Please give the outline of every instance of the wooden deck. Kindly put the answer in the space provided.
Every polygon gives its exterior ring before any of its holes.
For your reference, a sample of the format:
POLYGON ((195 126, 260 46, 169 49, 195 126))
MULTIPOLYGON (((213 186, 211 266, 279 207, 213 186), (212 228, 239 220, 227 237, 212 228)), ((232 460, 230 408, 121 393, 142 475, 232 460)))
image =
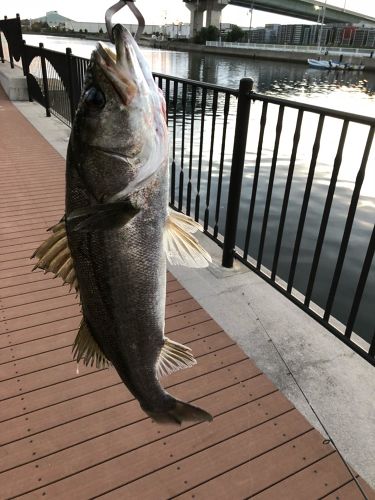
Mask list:
MULTIPOLYGON (((31 253, 46 237, 46 229, 60 218, 64 209, 64 161, 4 96, 0 87, 0 157, 1 161, 0 212, 0 408, 0 497, 89 499, 100 497, 122 499, 165 499, 169 498, 204 499, 239 499, 251 497, 258 499, 359 499, 363 498, 347 469, 335 451, 187 292, 172 275, 168 275, 166 330, 170 337, 191 347, 198 361, 197 367, 165 377, 164 384, 172 394, 202 406, 214 415, 213 423, 174 425, 159 425, 146 418, 113 369, 99 371, 81 366, 72 361, 71 346, 80 318, 80 309, 75 298, 60 282, 39 271, 32 273, 31 253)), ((374 492, 361 480, 369 498, 375 498, 374 492)))

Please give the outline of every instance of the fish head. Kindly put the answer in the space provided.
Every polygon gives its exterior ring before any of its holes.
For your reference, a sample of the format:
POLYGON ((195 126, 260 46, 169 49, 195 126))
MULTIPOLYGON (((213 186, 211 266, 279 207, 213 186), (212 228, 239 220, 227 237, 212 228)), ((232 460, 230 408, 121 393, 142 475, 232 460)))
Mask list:
POLYGON ((168 147, 165 100, 154 80, 150 69, 131 34, 122 25, 116 25, 113 30, 116 49, 116 53, 98 44, 92 55, 86 74, 84 87, 78 107, 72 130, 70 145, 71 154, 75 157, 89 190, 97 201, 109 200, 114 201, 127 196, 134 190, 138 189, 161 167, 167 163, 168 147))

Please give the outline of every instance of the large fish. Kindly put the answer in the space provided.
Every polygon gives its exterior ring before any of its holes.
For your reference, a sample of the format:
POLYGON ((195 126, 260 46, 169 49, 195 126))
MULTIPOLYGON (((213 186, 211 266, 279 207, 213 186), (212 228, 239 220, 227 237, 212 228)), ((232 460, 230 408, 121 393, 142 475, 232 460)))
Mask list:
POLYGON ((168 138, 165 113, 165 102, 139 49, 130 33, 118 24, 113 31, 116 47, 116 55, 99 45, 92 55, 69 143, 66 174, 66 214, 63 220, 52 228, 52 236, 33 254, 40 259, 36 267, 55 273, 80 291, 83 319, 73 348, 75 359, 101 367, 110 362, 146 413, 159 422, 181 422, 185 420, 212 420, 211 416, 202 409, 178 400, 164 390, 158 380, 161 376, 196 363, 190 348, 164 337, 166 278, 166 253, 172 263, 202 267, 208 265, 209 256, 191 234, 197 230, 197 223, 182 214, 168 214, 167 202, 168 184, 168 138))

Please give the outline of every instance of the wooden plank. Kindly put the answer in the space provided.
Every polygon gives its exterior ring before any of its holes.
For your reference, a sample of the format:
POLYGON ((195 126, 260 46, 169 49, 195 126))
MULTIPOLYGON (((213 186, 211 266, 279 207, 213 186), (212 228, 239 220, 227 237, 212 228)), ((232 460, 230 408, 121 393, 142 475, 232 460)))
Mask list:
POLYGON ((167 294, 173 292, 173 291, 182 290, 183 288, 183 287, 178 281, 174 280, 175 281, 171 281, 167 282, 167 294))
MULTIPOLYGON (((19 378, 24 375, 62 364, 72 361, 72 343, 65 346, 44 352, 39 352, 31 356, 28 356, 18 360, 15 358, 7 362, 0 365, 0 380, 3 382, 7 380, 19 378)), ((217 351, 234 344, 234 343, 223 331, 211 337, 209 343, 204 339, 197 340, 186 344, 193 349, 193 354, 197 357, 217 351)), ((74 335, 70 337, 74 341, 74 335)), ((13 353, 15 351, 9 351, 13 353)))
MULTIPOLYGON (((184 480, 194 481, 206 476, 208 470, 216 470, 219 463, 231 464, 241 457, 248 457, 254 449, 259 453, 280 442, 280 438, 274 431, 271 436, 269 432, 273 427, 273 421, 262 422, 264 416, 257 415, 254 427, 249 411, 237 413, 236 421, 227 415, 211 424, 203 423, 175 434, 131 452, 103 463, 80 474, 81 479, 91 478, 89 484, 78 485, 79 476, 72 476, 42 489, 49 495, 58 496, 63 491, 78 491, 78 498, 86 498, 103 493, 120 485, 112 497, 120 498, 155 498, 155 484, 157 484, 159 498, 170 498, 181 491, 181 487, 187 489, 184 480), (217 450, 214 460, 212 450, 217 450), (249 446, 243 446, 243 442, 249 442, 249 446)), ((280 429, 293 424, 292 435, 297 435, 309 428, 295 409, 275 418, 280 429)), ((211 495, 204 498, 212 498, 212 490, 211 495)))
MULTIPOLYGON (((351 480, 350 482, 324 497, 322 497, 326 500, 364 500, 364 496, 363 496, 354 480, 351 480)), ((373 489, 366 483, 362 479, 357 477, 357 480, 360 484, 367 498, 366 500, 375 500, 375 493, 373 489)))
POLYGON ((21 244, 36 242, 45 239, 48 235, 47 230, 43 227, 39 229, 28 230, 17 233, 6 234, 2 235, 0 242, 0 248, 4 249, 10 246, 21 244))
MULTIPOLYGON (((170 377, 163 382, 164 386, 169 389, 173 388, 172 393, 176 391, 183 397, 191 399, 201 397, 201 393, 194 390, 196 384, 196 380, 209 372, 210 368, 218 370, 222 368, 220 374, 224 373, 225 377, 216 386, 212 380, 211 376, 207 382, 209 387, 203 395, 211 391, 212 387, 220 389, 235 384, 229 374, 225 373, 225 364, 223 368, 217 363, 215 367, 215 360, 211 357, 203 357, 200 366, 199 371, 189 370, 183 379, 179 378, 170 377)), ((14 427, 2 437, 2 445, 25 436, 25 433, 24 416, 29 407, 25 404, 26 409, 21 419, 17 421, 13 418, 14 427), (21 424, 17 427, 16 423, 21 424)), ((119 378, 114 369, 104 371, 102 376, 106 379, 105 384, 109 387, 121 383, 119 378)), ((35 415, 28 414, 27 433, 34 433, 40 431, 40 421, 36 419, 35 415), (31 426, 33 422, 36 427, 31 426)), ((120 400, 114 399, 112 405, 123 403, 125 401, 130 401, 134 399, 123 386, 123 394, 120 400)), ((235 362, 239 362, 241 366, 234 370, 236 374, 243 366, 243 361, 238 360, 238 353, 231 352, 231 360, 235 359, 235 362), (237 359, 233 354, 237 355, 237 359)), ((257 370, 253 367, 251 371, 248 365, 246 375, 247 378, 252 377, 257 375, 257 370)), ((62 403, 61 399, 55 399, 56 403, 62 403)), ((198 391, 205 391, 203 385, 198 391)), ((4 430, 7 424, 0 424, 4 430)), ((63 392, 63 396, 66 400, 67 395, 63 392)), ((79 395, 87 393, 80 391, 79 395)), ((65 409, 64 405, 59 408, 65 409)), ((39 412, 38 416, 40 419, 41 415, 39 412)), ((69 418, 71 418, 71 414, 68 414, 69 418)), ((198 381, 202 382, 201 377, 198 381)), ((117 394, 117 388, 114 392, 117 394)), ((236 365, 228 365, 232 367, 236 365)))
MULTIPOLYGON (((10 311, 5 311, 4 316, 7 318, 21 316, 26 312, 27 314, 27 308, 23 307, 24 305, 42 301, 44 303, 53 298, 69 295, 70 291, 70 287, 64 284, 62 280, 59 278, 51 282, 50 285, 54 285, 45 290, 34 290, 33 293, 19 293, 10 297, 0 297, 0 308, 6 309, 10 308, 10 311), (14 308, 19 305, 18 309, 14 308)), ((191 295, 183 289, 169 294, 167 300, 167 305, 171 305, 182 301, 192 300, 191 295)), ((18 291, 21 292, 25 290, 25 288, 18 287, 18 291)), ((75 297, 76 293, 71 291, 71 296, 75 297)), ((30 287, 26 287, 26 289, 30 289, 30 287)))
POLYGON ((38 302, 48 303, 49 299, 56 299, 70 294, 74 300, 75 298, 75 292, 70 292, 70 286, 63 286, 62 279, 53 280, 52 284, 59 285, 31 293, 26 293, 15 295, 8 297, 0 298, 0 308, 5 309, 4 316, 8 319, 12 317, 23 316, 25 312, 28 314, 26 306, 38 302))
MULTIPOLYGON (((112 458, 118 445, 128 447, 123 441, 109 439, 103 442, 100 450, 97 442, 91 452, 83 452, 83 447, 86 442, 81 444, 76 451, 77 455, 73 454, 74 449, 70 448, 37 461, 38 469, 37 477, 35 477, 35 464, 28 464, 9 471, 2 474, 2 484, 3 494, 8 496, 10 489, 18 495, 35 487, 44 485, 84 468, 88 467, 90 463, 95 464, 101 451, 112 458), (17 485, 14 481, 18 476, 17 485), (88 461, 84 464, 83 459, 88 461)), ((234 379, 235 374, 241 379, 247 379, 254 376, 254 366, 247 361, 235 364, 230 373, 225 368, 194 380, 185 382, 174 387, 171 393, 176 397, 191 401, 211 393, 216 392, 236 383, 234 379)), ((161 457, 156 450, 161 448, 158 441, 156 445, 146 446, 134 451, 136 455, 141 454, 153 463, 161 457)), ((58 483, 66 491, 73 491, 75 486, 63 486, 63 481, 58 483)), ((127 463, 131 458, 131 464, 136 459, 127 454, 126 459, 127 463)), ((115 468, 119 472, 123 468, 120 464, 115 468)), ((77 481, 78 476, 72 476, 73 482, 77 481)), ((160 426, 154 424, 156 433, 160 426)), ((85 495, 90 497, 90 492, 86 490, 85 495)), ((175 430, 177 425, 172 424, 175 430)), ((128 433, 132 435, 131 428, 128 433)), ((199 439, 203 445, 202 438, 199 439)))
MULTIPOLYGON (((123 452, 125 442, 127 453, 134 451, 143 446, 153 443, 160 444, 160 440, 173 435, 176 429, 174 425, 156 426, 149 418, 133 423, 130 428, 126 425, 128 414, 124 417, 123 413, 118 417, 123 423, 123 427, 111 430, 109 435, 102 434, 90 442, 88 439, 84 440, 85 436, 90 436, 90 432, 95 425, 85 428, 86 434, 75 436, 82 441, 86 453, 82 453, 86 457, 94 456, 98 460, 107 456, 112 457, 108 453, 107 442, 111 440, 119 453, 123 452), (90 454, 89 450, 95 448, 96 452, 90 454)), ((192 423, 184 424, 182 433, 188 433, 187 429, 194 427, 197 433, 193 432, 196 442, 203 432, 205 444, 211 441, 215 442, 225 438, 245 429, 259 425, 268 420, 255 402, 248 402, 244 407, 232 408, 227 412, 216 415, 214 423, 207 428, 198 427, 192 423)), ((18 450, 12 449, 12 459, 17 451, 27 460, 31 461, 40 460, 41 454, 51 452, 50 442, 46 437, 43 441, 34 436, 32 446, 23 443, 23 447, 18 445, 18 450)), ((284 405, 280 404, 277 392, 260 399, 269 413, 274 418, 291 410, 289 401, 284 400, 284 405)), ((103 432, 110 425, 110 416, 103 423, 103 432)), ((62 432, 55 438, 60 440, 64 447, 62 432)), ((75 448, 72 448, 72 457, 75 457, 75 448)), ((120 412, 122 408, 112 409, 120 412)), ((221 393, 225 398, 225 390, 221 393)), ((40 461, 38 461, 39 469, 41 468, 40 461)), ((69 439, 74 435, 69 433, 69 439)), ((185 439, 182 434, 182 442, 185 439)))
MULTIPOLYGON (((22 328, 14 331, 7 331, 0 336, 0 348, 3 348, 16 345, 21 344, 51 336, 78 328, 81 320, 81 312, 75 308, 67 308, 66 314, 63 314, 61 319, 49 321, 35 325, 31 327, 22 328)), ((12 355, 11 359, 15 359, 16 355, 12 355)))
MULTIPOLYGON (((72 379, 67 380, 68 376, 59 383, 49 385, 49 371, 38 372, 38 382, 41 387, 28 394, 21 394, 13 398, 10 406, 8 400, 0 402, 0 422, 24 413, 29 412, 73 398, 92 391, 95 389, 95 382, 97 385, 97 389, 119 382, 118 378, 113 370, 107 370, 98 372, 93 369, 90 372, 82 371, 72 379), (87 373, 92 374, 98 373, 98 377, 87 377, 87 373), (47 386, 42 388, 43 383, 47 386)), ((226 366, 244 358, 243 353, 236 347, 234 346, 222 353, 225 358, 224 365, 220 364, 222 360, 213 353, 213 357, 218 366, 226 366)), ((199 364, 192 369, 197 376, 204 371, 204 363, 200 361, 199 364)), ((177 383, 183 376, 177 373, 170 376, 173 383, 177 383)))
POLYGON ((34 293, 40 291, 54 288, 58 288, 62 287, 62 279, 54 279, 53 275, 49 273, 49 276, 44 279, 36 281, 32 281, 27 283, 16 284, 12 286, 5 288, 0 288, 0 298, 2 299, 10 297, 20 296, 25 295, 29 295, 33 296, 34 293))
POLYGON ((69 346, 71 346, 77 333, 77 329, 72 330, 40 339, 22 343, 11 347, 5 347, 0 350, 0 364, 7 363, 11 361, 12 365, 22 359, 48 352, 54 350, 69 346))
MULTIPOLYGON (((80 314, 80 308, 78 304, 68 305, 64 307, 59 307, 55 309, 47 310, 23 316, 22 317, 5 320, 0 324, 0 334, 4 333, 8 333, 23 329, 27 329, 32 327, 36 327, 67 318, 80 314)), ((71 297, 68 298, 71 302, 71 297)))
MULTIPOLYGON (((22 241, 21 237, 20 241, 10 240, 6 243, 13 242, 10 244, 4 245, 4 244, 0 246, 0 255, 18 252, 23 251, 28 251, 30 256, 37 247, 46 239, 46 235, 33 236, 32 241, 22 241)), ((30 239, 32 238, 27 238, 30 239)))
POLYGON ((215 491, 216 498, 221 499, 228 498, 232 484, 236 484, 236 494, 240 498, 251 496, 305 467, 333 453, 333 449, 329 444, 325 444, 321 435, 315 430, 302 434, 294 439, 290 439, 294 429, 290 428, 283 431, 288 439, 286 443, 273 449, 269 449, 269 453, 264 453, 255 458, 245 461, 226 473, 220 475, 220 470, 215 471, 216 477, 192 489, 190 480, 185 488, 188 492, 177 498, 192 498, 192 494, 197 499, 207 498, 208 491, 215 491))
POLYGON ((337 453, 333 453, 299 472, 296 473, 262 492, 252 497, 257 500, 278 500, 284 496, 290 500, 298 500, 302 498, 305 500, 315 500, 324 496, 328 493, 336 489, 350 480, 351 475, 346 467, 337 453))
POLYGON ((60 203, 59 207, 54 204, 41 212, 40 210, 16 210, 3 214, 2 212, 0 215, 0 226, 8 222, 19 221, 23 220, 26 221, 36 221, 41 219, 45 217, 50 217, 55 215, 61 218, 61 213, 64 212, 64 205, 60 203))
MULTIPOLYGON (((66 448, 100 436, 118 429, 122 429, 121 434, 109 438, 123 443, 124 435, 129 432, 125 427, 136 422, 143 421, 145 426, 152 426, 155 431, 155 426, 140 409, 138 404, 124 388, 121 383, 106 390, 59 405, 59 423, 55 421, 56 409, 51 413, 50 409, 27 415, 28 421, 23 417, 13 420, 13 428, 19 428, 18 434, 12 427, 12 437, 4 435, 2 447, 3 458, 0 457, 0 470, 6 470, 43 456, 46 456, 66 448), (20 431, 26 426, 32 429, 30 433, 20 431), (28 446, 31 436, 33 441, 33 447, 28 446)), ((214 415, 218 415, 233 408, 234 391, 228 388, 215 393, 225 400, 225 407, 214 408, 214 415)), ((272 400, 272 406, 282 413, 284 407, 290 410, 291 404, 276 395, 272 400)), ((262 390, 266 393, 273 389, 270 384, 264 383, 256 395, 263 395, 262 390)), ((137 447, 146 444, 144 430, 139 434, 143 441, 137 443, 137 447)), ((171 425, 164 430, 173 434, 176 430, 176 425, 171 425)), ((205 396, 199 400, 201 405, 206 406, 205 396)), ((81 451, 77 449, 72 451, 72 455, 81 451)), ((159 435, 163 426, 158 426, 159 435)), ((265 405, 270 404, 266 398, 265 405)), ((94 447, 95 443, 86 446, 94 447)))

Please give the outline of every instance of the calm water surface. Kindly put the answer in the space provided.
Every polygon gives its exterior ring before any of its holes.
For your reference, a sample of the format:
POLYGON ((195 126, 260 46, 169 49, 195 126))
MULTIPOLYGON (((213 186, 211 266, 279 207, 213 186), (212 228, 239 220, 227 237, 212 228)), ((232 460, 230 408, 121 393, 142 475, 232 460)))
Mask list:
MULTIPOLYGON (((257 92, 375 117, 375 74, 364 72, 330 72, 311 69, 301 64, 249 60, 242 58, 143 49, 153 71, 237 88, 242 77, 251 77, 254 81, 254 88, 257 92)), ((354 182, 361 160, 368 130, 364 125, 350 125, 334 199, 312 298, 317 305, 323 307, 326 301, 350 202, 354 182)), ((327 118, 324 125, 321 143, 295 277, 295 288, 304 294, 306 288, 342 125, 340 120, 327 118)), ((343 323, 347 320, 370 236, 375 223, 375 146, 373 144, 350 242, 332 314, 343 323)), ((302 128, 280 256, 278 274, 283 280, 287 280, 295 238, 317 125, 318 117, 311 113, 305 113, 302 128)), ((297 114, 294 110, 286 109, 283 124, 262 265, 271 268, 289 164, 297 114)), ((249 255, 256 258, 258 250, 274 144, 278 107, 270 104, 265 134, 249 255)), ((243 249, 244 243, 258 141, 261 104, 257 102, 252 105, 238 231, 238 247, 243 249)), ((370 342, 374 333, 375 323, 373 309, 375 302, 375 263, 373 263, 354 330, 363 338, 370 342)), ((69 38, 25 35, 26 42, 37 45, 41 40, 47 48, 64 51, 68 45, 76 55, 88 58, 96 42, 69 38)), ((220 233, 224 231, 226 205, 236 107, 234 99, 230 108, 227 143, 224 158, 224 172, 218 224, 220 233)), ((217 181, 221 150, 221 134, 223 123, 223 103, 219 100, 214 147, 209 221, 212 227, 215 223, 215 215, 211 205, 217 198, 217 181)), ((194 205, 199 147, 200 105, 198 95, 196 111, 197 115, 194 129, 191 177, 193 186, 192 209, 194 205)), ((204 200, 208 177, 208 161, 211 139, 209 126, 204 137, 201 196, 204 200)), ((191 129, 189 119, 185 129, 186 143, 190 141, 191 129)), ((180 156, 181 137, 179 128, 176 140, 177 151, 180 156)), ((181 123, 182 110, 176 109, 177 123, 181 123)), ((205 201, 200 205, 200 215, 203 220, 205 201)), ((179 158, 176 162, 178 174, 181 163, 179 158)), ((189 157, 182 157, 186 167, 189 157)), ((208 111, 206 121, 213 117, 208 111)))

